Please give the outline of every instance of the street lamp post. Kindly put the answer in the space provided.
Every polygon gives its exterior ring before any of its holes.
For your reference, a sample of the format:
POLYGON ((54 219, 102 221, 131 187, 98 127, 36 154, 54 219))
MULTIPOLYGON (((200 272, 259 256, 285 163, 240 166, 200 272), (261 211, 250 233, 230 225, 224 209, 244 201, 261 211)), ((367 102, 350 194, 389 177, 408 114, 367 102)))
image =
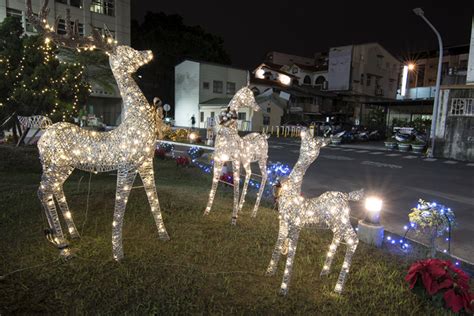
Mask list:
POLYGON ((412 11, 420 17, 427 23, 437 36, 439 45, 439 54, 438 67, 434 99, 432 120, 431 127, 430 135, 431 139, 431 151, 429 151, 429 157, 433 157, 434 150, 435 144, 435 133, 438 114, 439 103, 440 87, 442 66, 443 52, 443 44, 442 39, 440 34, 427 18, 425 17, 424 12, 421 8, 416 8, 412 11))

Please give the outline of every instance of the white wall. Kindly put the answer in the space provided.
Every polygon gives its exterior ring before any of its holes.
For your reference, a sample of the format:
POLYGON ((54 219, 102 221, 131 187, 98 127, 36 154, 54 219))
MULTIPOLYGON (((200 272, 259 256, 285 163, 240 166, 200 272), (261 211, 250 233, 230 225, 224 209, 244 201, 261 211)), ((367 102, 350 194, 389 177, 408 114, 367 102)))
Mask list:
POLYGON ((474 17, 473 15, 472 24, 471 34, 470 47, 468 65, 467 76, 466 83, 469 84, 474 84, 474 17))
POLYGON ((335 47, 331 48, 329 52, 329 61, 328 90, 339 90, 346 91, 350 89, 350 80, 351 66, 352 52, 353 46, 352 45, 348 46, 335 47))
POLYGON ((235 83, 236 89, 235 91, 237 91, 241 88, 247 84, 247 71, 239 69, 223 66, 201 63, 200 74, 200 81, 199 102, 204 102, 214 98, 221 98, 232 97, 234 94, 226 94, 226 88, 227 82, 231 82, 235 83), (223 81, 223 88, 222 93, 213 93, 213 80, 223 81), (209 89, 203 89, 204 82, 209 82, 209 89))
POLYGON ((175 124, 178 126, 182 126, 191 127, 191 116, 194 115, 196 120, 196 127, 198 126, 199 120, 199 86, 200 82, 199 78, 200 68, 200 64, 192 61, 185 61, 175 67, 175 124))

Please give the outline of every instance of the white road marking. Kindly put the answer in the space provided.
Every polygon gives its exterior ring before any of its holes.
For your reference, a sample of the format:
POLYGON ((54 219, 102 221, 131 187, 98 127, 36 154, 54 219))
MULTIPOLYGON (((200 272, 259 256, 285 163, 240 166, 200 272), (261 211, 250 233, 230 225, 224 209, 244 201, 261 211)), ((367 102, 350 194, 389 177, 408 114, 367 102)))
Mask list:
POLYGON ((431 162, 436 161, 438 160, 435 158, 425 158, 427 159, 423 159, 423 161, 431 162))
POLYGON ((375 155, 380 155, 385 153, 383 152, 371 152, 368 154, 375 155))
POLYGON ((459 162, 455 161, 453 161, 447 160, 449 161, 444 161, 445 164, 456 164, 459 162))
POLYGON ((300 150, 291 150, 292 153, 300 153, 300 150))
POLYGON ((342 149, 342 151, 351 152, 356 150, 353 149, 349 149, 345 148, 347 149, 342 149))
POLYGON ((327 159, 338 160, 346 160, 344 161, 354 160, 354 158, 347 157, 345 156, 329 155, 319 155, 322 157, 327 159))
POLYGON ((359 150, 354 152, 358 153, 366 153, 370 151, 367 150, 359 150))
POLYGON ((392 157, 401 156, 401 154, 395 153, 391 154, 387 154, 386 156, 392 157))
POLYGON ((466 166, 473 167, 474 167, 474 163, 470 163, 466 164, 466 166))
POLYGON ((364 161, 360 163, 364 165, 369 165, 377 167, 382 167, 398 169, 403 168, 402 166, 398 165, 382 163, 378 162, 368 161, 364 161))
POLYGON ((408 159, 415 159, 419 157, 417 156, 412 156, 408 155, 410 156, 405 156, 401 158, 408 159))
POLYGON ((269 145, 270 148, 279 149, 284 148, 284 146, 278 145, 269 145))
POLYGON ((474 206, 474 198, 473 198, 469 196, 464 196, 437 191, 425 189, 423 189, 419 187, 412 187, 408 186, 407 188, 411 190, 417 191, 422 193, 431 195, 451 200, 456 202, 460 202, 466 204, 474 206))

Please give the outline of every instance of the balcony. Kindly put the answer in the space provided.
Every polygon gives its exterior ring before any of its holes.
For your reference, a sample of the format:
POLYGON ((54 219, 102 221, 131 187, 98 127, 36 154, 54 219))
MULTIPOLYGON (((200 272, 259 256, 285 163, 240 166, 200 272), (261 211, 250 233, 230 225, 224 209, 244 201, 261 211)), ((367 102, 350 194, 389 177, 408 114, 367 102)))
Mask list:
POLYGON ((430 86, 432 87, 426 87, 410 88, 406 90, 406 92, 405 96, 401 96, 398 92, 396 99, 397 97, 397 100, 408 100, 427 99, 434 98, 435 92, 436 90, 434 86, 430 86))

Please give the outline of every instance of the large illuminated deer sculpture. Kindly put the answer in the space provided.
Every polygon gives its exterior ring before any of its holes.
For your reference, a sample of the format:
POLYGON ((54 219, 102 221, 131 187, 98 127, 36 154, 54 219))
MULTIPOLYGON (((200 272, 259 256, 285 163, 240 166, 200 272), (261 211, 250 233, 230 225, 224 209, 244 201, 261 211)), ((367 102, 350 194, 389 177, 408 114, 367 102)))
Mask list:
POLYGON ((45 36, 45 43, 51 41, 63 46, 80 50, 100 49, 108 54, 111 69, 117 82, 123 100, 124 110, 123 121, 117 128, 109 132, 98 132, 84 129, 69 123, 57 123, 47 128, 38 143, 39 152, 43 170, 38 194, 47 216, 52 235, 51 239, 61 250, 61 256, 69 256, 68 243, 64 237, 55 204, 56 200, 63 215, 71 237, 79 237, 63 191, 63 184, 75 168, 90 172, 105 172, 117 169, 118 173, 112 233, 113 256, 117 261, 123 258, 122 234, 123 219, 128 197, 137 173, 141 177, 159 233, 159 237, 165 241, 169 238, 163 222, 154 179, 153 161, 156 138, 156 120, 160 119, 153 106, 150 106, 132 76, 137 69, 152 59, 152 51, 137 51, 127 46, 117 46, 112 38, 103 37, 94 29, 91 37, 79 37, 76 22, 71 27, 69 11, 66 20, 67 34, 59 36, 47 22, 48 9, 46 0, 37 16, 32 13, 31 0, 27 0, 27 17, 36 29, 45 36))
POLYGON ((239 108, 248 107, 258 112, 260 108, 256 102, 253 91, 246 85, 236 93, 228 105, 227 111, 221 115, 219 128, 216 135, 214 155, 214 168, 212 185, 207 206, 204 213, 206 216, 210 212, 215 195, 219 179, 224 163, 228 162, 232 162, 234 189, 234 198, 232 218, 232 224, 235 225, 237 220, 238 212, 243 206, 251 173, 250 163, 257 160, 260 168, 262 179, 257 197, 257 200, 252 215, 256 215, 267 177, 266 166, 268 150, 267 136, 257 133, 252 133, 247 135, 242 138, 238 135, 237 120, 237 115, 239 108), (241 164, 245 167, 246 175, 242 195, 239 200, 240 168, 241 164))

